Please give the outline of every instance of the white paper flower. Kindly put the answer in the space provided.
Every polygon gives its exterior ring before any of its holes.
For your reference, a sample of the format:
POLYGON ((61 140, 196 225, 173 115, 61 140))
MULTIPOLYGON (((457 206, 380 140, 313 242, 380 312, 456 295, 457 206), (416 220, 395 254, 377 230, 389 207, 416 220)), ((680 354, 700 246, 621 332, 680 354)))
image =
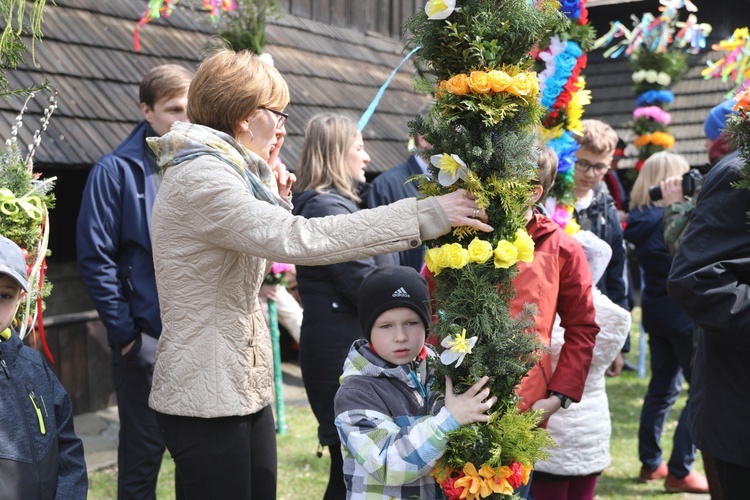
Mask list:
POLYGON ((429 0, 425 6, 425 12, 429 20, 439 20, 446 19, 455 9, 456 0, 429 0))
POLYGON ((447 187, 453 184, 459 179, 465 179, 468 173, 468 169, 465 163, 455 154, 449 155, 445 153, 438 155, 434 155, 430 157, 430 163, 439 169, 438 182, 443 186, 447 187))
POLYGON ((448 336, 440 344, 447 349, 441 353, 440 358, 441 362, 445 365, 449 365, 456 361, 456 367, 460 366, 465 356, 471 353, 473 348, 479 338, 476 336, 466 339, 466 329, 463 329, 461 334, 448 336))
POLYGON ((657 80, 658 75, 656 71, 654 70, 647 70, 645 74, 645 79, 650 83, 655 83, 657 80))
POLYGON ((639 83, 643 81, 646 73, 645 70, 640 70, 633 73, 632 78, 632 79, 635 83, 639 83))
POLYGON ((656 83, 660 85, 665 87, 669 86, 671 82, 671 78, 668 74, 663 72, 659 72, 656 79, 656 83))

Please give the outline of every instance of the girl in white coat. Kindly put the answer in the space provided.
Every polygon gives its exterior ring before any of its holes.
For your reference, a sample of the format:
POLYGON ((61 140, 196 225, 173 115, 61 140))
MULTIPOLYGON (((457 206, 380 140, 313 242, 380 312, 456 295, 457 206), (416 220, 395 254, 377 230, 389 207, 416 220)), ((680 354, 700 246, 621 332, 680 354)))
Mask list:
MULTIPOLYGON (((604 378, 605 372, 621 348, 631 326, 630 313, 614 303, 596 288, 593 293, 596 319, 601 331, 597 336, 591 364, 581 401, 557 412, 549 418, 547 428, 558 446, 552 449, 548 460, 535 464, 532 492, 535 500, 563 499, 580 500, 594 499, 594 491, 599 474, 610 464, 610 447, 611 423, 604 378)), ((610 259, 612 251, 608 244, 588 231, 580 231, 575 237, 582 244, 595 284, 600 279, 610 259)), ((557 317, 553 330, 551 347, 554 367, 563 343, 563 331, 557 317)))

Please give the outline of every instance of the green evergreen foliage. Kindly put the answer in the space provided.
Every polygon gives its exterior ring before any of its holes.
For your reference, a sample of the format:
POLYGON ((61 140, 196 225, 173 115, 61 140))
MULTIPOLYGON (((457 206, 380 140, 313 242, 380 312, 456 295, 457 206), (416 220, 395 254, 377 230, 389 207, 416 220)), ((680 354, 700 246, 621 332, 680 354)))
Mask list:
POLYGON ((34 60, 34 44, 42 38, 41 27, 46 0, 34 0, 31 4, 26 0, 3 0, 0 4, 0 12, 2 16, 4 28, 0 37, 0 97, 5 96, 30 93, 47 87, 46 82, 26 89, 10 89, 5 71, 15 69, 20 64, 24 62, 24 54, 28 49, 21 35, 31 35, 31 50, 32 60, 34 60), (26 7, 30 7, 28 13, 26 7))
MULTIPOLYGON (((668 48, 666 52, 654 52, 642 47, 630 58, 631 67, 634 72, 640 70, 652 70, 665 73, 669 75, 671 79, 670 85, 673 85, 683 78, 688 69, 687 62, 687 55, 685 52, 673 47, 668 48)), ((644 81, 633 84, 633 91, 637 96, 649 90, 659 90, 665 87, 657 83, 644 81)))
POLYGON ((424 12, 419 12, 405 23, 405 28, 412 34, 411 43, 415 46, 421 44, 422 48, 417 54, 417 60, 428 64, 439 80, 450 78, 460 68, 464 71, 498 69, 504 64, 517 64, 523 69, 529 68, 533 62, 528 53, 545 32, 557 29, 568 21, 557 9, 555 0, 542 0, 536 7, 525 0, 476 0, 460 3, 460 7, 448 19, 441 21, 429 20, 424 12))
POLYGON ((278 15, 278 11, 275 0, 236 0, 237 8, 223 14, 220 18, 218 29, 219 36, 227 42, 234 51, 247 50, 256 54, 261 54, 267 43, 266 31, 267 17, 278 15))
POLYGON ((750 109, 745 109, 740 111, 740 115, 729 115, 727 119, 727 124, 726 129, 729 133, 731 138, 731 146, 738 151, 744 163, 741 173, 741 180, 736 183, 736 187, 742 189, 750 189, 750 116, 746 113, 750 112, 750 109))

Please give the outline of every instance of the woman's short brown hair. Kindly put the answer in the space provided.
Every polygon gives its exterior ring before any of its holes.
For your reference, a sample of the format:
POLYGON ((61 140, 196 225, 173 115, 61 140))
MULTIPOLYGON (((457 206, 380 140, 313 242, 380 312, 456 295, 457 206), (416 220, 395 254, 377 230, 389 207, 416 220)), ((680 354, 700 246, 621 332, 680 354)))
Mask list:
POLYGON ((190 85, 188 96, 187 114, 190 122, 210 127, 236 137, 238 123, 248 118, 262 106, 278 110, 284 109, 290 101, 288 86, 278 70, 260 60, 248 51, 236 52, 224 49, 217 52, 202 62, 190 85))

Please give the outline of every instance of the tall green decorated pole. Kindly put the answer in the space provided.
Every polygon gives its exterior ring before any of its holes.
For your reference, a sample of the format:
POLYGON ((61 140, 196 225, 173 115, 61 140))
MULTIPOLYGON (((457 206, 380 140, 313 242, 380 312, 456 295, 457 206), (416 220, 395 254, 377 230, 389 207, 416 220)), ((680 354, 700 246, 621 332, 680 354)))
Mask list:
MULTIPOLYGON (((268 311, 268 323, 272 344, 274 375, 274 381, 276 397, 276 407, 277 429, 278 434, 285 435, 287 430, 285 414, 285 407, 283 395, 283 374, 281 366, 280 333, 278 319, 278 311, 276 303, 272 298, 266 299, 268 311)), ((292 266, 288 264, 274 262, 264 280, 264 285, 274 287, 285 287, 289 284, 287 274, 291 271, 292 266)))
POLYGON ((510 301, 515 295, 513 284, 518 262, 532 261, 534 242, 525 230, 525 216, 537 170, 536 130, 545 110, 538 101, 539 85, 531 54, 536 42, 563 28, 569 21, 558 11, 558 1, 498 0, 429 0, 424 11, 407 21, 411 47, 422 46, 416 55, 432 74, 417 81, 417 88, 436 94, 428 119, 417 118, 410 123, 413 134, 422 134, 433 148, 422 153, 430 158, 430 171, 419 179, 421 195, 438 195, 465 188, 488 214, 493 233, 480 233, 465 226, 427 244, 426 263, 435 280, 434 298, 440 322, 430 328, 439 343, 440 359, 436 364, 436 384, 444 391, 444 375, 452 377, 455 393, 462 393, 483 376, 489 376, 489 386, 497 399, 489 422, 464 426, 450 433, 446 451, 432 473, 449 499, 510 498, 514 490, 527 482, 534 463, 543 457, 552 439, 538 427, 540 416, 536 411, 518 412, 515 388, 535 363, 542 347, 535 334, 526 331, 535 310, 532 305, 520 311, 511 311, 510 301))
POLYGON ((281 365, 280 344, 280 333, 279 329, 277 309, 275 301, 269 299, 267 302, 268 306, 269 326, 272 342, 274 375, 274 381, 276 397, 277 429, 277 433, 282 436, 286 434, 287 428, 285 414, 285 407, 283 395, 283 382, 281 365))

